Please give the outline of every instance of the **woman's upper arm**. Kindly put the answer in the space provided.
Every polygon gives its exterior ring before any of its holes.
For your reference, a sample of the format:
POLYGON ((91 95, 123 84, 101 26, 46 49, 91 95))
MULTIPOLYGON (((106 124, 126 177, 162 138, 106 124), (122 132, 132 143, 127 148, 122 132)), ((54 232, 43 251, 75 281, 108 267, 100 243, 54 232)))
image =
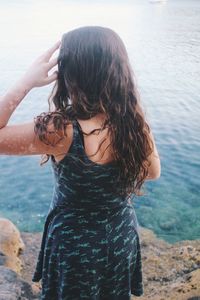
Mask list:
MULTIPOLYGON (((0 154, 11 155, 37 155, 42 154, 57 155, 62 152, 66 151, 68 145, 71 141, 71 134, 62 137, 62 142, 58 142, 56 146, 52 145, 48 145, 41 141, 34 131, 35 124, 34 122, 30 122, 18 125, 11 125, 4 127, 0 129, 0 154)), ((54 143, 59 134, 52 136, 54 143)))

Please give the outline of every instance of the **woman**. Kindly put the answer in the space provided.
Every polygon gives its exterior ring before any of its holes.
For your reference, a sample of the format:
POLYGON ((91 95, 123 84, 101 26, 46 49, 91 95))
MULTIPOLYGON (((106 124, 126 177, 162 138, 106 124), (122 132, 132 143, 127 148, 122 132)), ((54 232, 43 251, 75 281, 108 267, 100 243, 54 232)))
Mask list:
POLYGON ((49 300, 102 299, 117 300, 130 299, 131 295, 143 295, 142 268, 138 223, 130 197, 141 194, 141 188, 145 180, 154 179, 160 177, 160 160, 152 133, 146 121, 135 85, 125 46, 119 36, 111 29, 95 26, 89 26, 76 29, 65 34, 62 39, 61 47, 59 42, 36 60, 23 77, 1 100, 0 107, 0 153, 11 155, 24 155, 43 154, 46 162, 50 157, 55 179, 54 194, 45 223, 41 247, 35 272, 32 279, 36 282, 42 280, 42 292, 41 299, 49 300), (51 96, 49 112, 43 113, 32 122, 20 125, 7 125, 10 117, 23 98, 33 88, 48 84, 56 80, 51 96), (50 59, 59 46, 60 50, 58 59, 50 59), (58 64, 58 72, 48 75, 49 71, 58 64))

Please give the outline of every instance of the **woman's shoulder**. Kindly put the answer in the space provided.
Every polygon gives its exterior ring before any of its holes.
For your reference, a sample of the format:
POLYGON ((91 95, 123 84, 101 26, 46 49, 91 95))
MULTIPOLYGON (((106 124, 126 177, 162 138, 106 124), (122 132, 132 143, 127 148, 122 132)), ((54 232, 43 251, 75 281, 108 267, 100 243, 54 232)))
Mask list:
MULTIPOLYGON (((70 148, 73 141, 74 129, 73 122, 69 122, 71 123, 67 124, 64 130, 58 130, 54 131, 54 133, 51 138, 53 143, 55 144, 55 151, 53 156, 57 164, 58 163, 63 159, 67 154, 70 148)), ((56 128, 52 128, 53 130, 56 128)))

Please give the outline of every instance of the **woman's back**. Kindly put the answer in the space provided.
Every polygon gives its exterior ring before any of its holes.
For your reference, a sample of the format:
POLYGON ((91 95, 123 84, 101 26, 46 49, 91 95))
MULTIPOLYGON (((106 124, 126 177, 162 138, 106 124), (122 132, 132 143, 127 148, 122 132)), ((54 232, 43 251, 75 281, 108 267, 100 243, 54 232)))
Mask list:
MULTIPOLYGON (((86 120, 78 119, 76 121, 81 135, 83 147, 83 151, 90 161, 101 165, 109 163, 114 161, 114 156, 113 152, 111 139, 108 126, 104 126, 106 118, 105 114, 98 114, 94 117, 86 120)), ((157 179, 160 175, 160 161, 158 153, 153 134, 151 131, 149 135, 153 143, 153 150, 151 154, 148 158, 149 163, 148 174, 145 180, 152 179, 157 179)), ((73 126, 68 126, 66 129, 66 134, 67 138, 63 139, 57 148, 56 155, 54 155, 55 162, 60 162, 66 155, 72 143, 73 139, 74 132, 73 126), (62 151, 59 150, 62 149, 62 151)), ((137 141, 132 140, 132 145, 134 148, 134 143, 137 141)), ((121 142, 124 143, 123 139, 121 142)))
MULTIPOLYGON (((90 119, 86 120, 77 119, 80 131, 84 134, 82 134, 84 150, 87 157, 93 162, 100 164, 105 164, 109 162, 113 161, 114 157, 113 158, 111 143, 108 128, 103 126, 105 121, 105 114, 99 114, 94 117, 90 119)), ((72 142, 73 136, 73 126, 71 126, 67 128, 66 127, 67 133, 66 133, 69 138, 64 140, 64 146, 67 152, 72 142)), ((58 162, 63 159, 66 154, 67 153, 59 154, 59 146, 58 149, 58 155, 54 158, 58 162)))
MULTIPOLYGON (((125 200, 127 201, 128 197, 124 196, 119 196, 117 181, 119 173, 119 169, 117 163, 113 160, 102 163, 102 160, 96 161, 91 160, 85 150, 84 135, 79 123, 77 120, 73 120, 72 124, 73 132, 73 136, 71 144, 67 152, 62 159, 57 162, 53 156, 51 157, 55 180, 55 184, 53 202, 53 207, 58 206, 56 205, 67 207, 81 207, 84 209, 105 208, 110 209, 114 207, 122 205, 125 200)), ((103 137, 105 139, 105 132, 103 137)))

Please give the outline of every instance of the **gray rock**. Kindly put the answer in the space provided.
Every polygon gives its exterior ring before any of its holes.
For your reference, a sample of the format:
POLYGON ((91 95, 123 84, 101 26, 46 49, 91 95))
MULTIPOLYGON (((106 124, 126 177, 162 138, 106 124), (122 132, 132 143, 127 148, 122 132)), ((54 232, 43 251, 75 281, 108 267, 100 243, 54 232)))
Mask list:
POLYGON ((25 281, 15 272, 8 268, 4 266, 0 266, 0 300, 24 300, 37 299, 37 297, 33 292, 32 287, 29 283, 25 281))

